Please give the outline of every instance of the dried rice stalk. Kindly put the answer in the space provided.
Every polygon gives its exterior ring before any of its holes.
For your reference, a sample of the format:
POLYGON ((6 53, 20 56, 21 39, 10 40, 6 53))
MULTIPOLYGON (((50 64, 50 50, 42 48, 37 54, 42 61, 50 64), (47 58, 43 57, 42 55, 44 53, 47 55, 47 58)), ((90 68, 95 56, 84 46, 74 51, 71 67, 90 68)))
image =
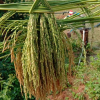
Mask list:
MULTIPOLYGON (((15 58, 14 63, 16 74, 16 75, 20 83, 20 88, 23 84, 24 86, 23 80, 23 76, 22 63, 21 59, 22 55, 21 49, 19 47, 17 50, 16 56, 16 60, 15 58)), ((22 91, 22 88, 21 89, 22 91)))
POLYGON ((11 54, 11 62, 14 62, 15 57, 14 53, 14 49, 13 46, 10 50, 11 54))

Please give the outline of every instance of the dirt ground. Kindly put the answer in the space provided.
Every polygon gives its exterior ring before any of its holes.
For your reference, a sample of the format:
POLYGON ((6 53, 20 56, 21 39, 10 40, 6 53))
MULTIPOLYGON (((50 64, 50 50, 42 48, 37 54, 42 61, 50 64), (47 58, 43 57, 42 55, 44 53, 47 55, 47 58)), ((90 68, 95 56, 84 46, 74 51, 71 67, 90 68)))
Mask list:
POLYGON ((75 81, 78 80, 74 77, 68 77, 69 84, 73 85, 72 86, 67 88, 63 91, 55 96, 55 97, 51 95, 47 97, 49 98, 46 100, 80 100, 78 98, 79 96, 83 94, 84 99, 80 99, 83 100, 91 100, 87 94, 85 92, 84 94, 85 86, 83 83, 79 82, 76 84, 75 85, 75 81), (76 93, 78 97, 76 97, 75 95, 76 93), (76 87, 78 88, 75 88, 76 87))

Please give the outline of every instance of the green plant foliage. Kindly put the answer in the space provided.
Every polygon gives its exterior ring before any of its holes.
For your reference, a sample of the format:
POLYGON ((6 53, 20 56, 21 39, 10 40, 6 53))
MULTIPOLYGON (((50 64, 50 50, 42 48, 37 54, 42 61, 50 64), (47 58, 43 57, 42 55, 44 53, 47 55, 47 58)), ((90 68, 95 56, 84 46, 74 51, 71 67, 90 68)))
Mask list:
MULTIPOLYGON (((9 79, 8 77, 7 82, 3 80, 4 81, 1 80, 0 82, 2 86, 3 87, 0 87, 4 89, 0 92, 0 98, 4 100, 11 100, 11 93, 10 95, 11 91, 12 86, 13 87, 12 83, 14 82, 15 76, 11 75, 9 75, 9 79)), ((15 94, 12 94, 12 97, 15 97, 13 95, 15 94)))
MULTIPOLYGON (((83 94, 83 96, 84 98, 84 94, 87 94, 89 97, 90 98, 93 100, 99 100, 100 98, 100 55, 98 54, 97 56, 93 57, 91 57, 90 64, 86 66, 82 63, 81 62, 80 66, 76 66, 75 69, 77 71, 76 75, 78 79, 77 79, 76 83, 79 82, 83 83, 85 86, 85 88, 84 93, 80 95, 81 97, 80 98, 81 98, 83 94)), ((76 98, 79 98, 79 97, 78 95, 76 98)), ((84 100, 86 99, 82 99, 83 100, 84 100)), ((80 100, 81 100, 81 99, 78 99, 80 100)))
MULTIPOLYGON (((16 79, 15 69, 13 63, 11 63, 11 61, 10 57, 8 57, 4 59, 0 59, 0 100, 25 100, 24 94, 23 96, 22 96, 20 88, 20 85, 17 78, 16 79)), ((32 97, 32 100, 36 100, 34 99, 36 98, 32 97)), ((30 100, 31 100, 31 99, 27 99, 30 100)))
POLYGON ((11 63, 10 57, 8 57, 4 59, 0 59, 0 74, 1 76, 4 80, 7 79, 9 74, 15 74, 14 66, 13 63, 11 63))
POLYGON ((94 99, 95 100, 99 100, 100 98, 100 54, 98 54, 98 55, 93 58, 94 57, 91 58, 90 67, 90 68, 94 68, 91 70, 92 71, 88 73, 91 74, 90 79, 90 80, 86 82, 86 86, 85 91, 88 93, 89 97, 94 99))

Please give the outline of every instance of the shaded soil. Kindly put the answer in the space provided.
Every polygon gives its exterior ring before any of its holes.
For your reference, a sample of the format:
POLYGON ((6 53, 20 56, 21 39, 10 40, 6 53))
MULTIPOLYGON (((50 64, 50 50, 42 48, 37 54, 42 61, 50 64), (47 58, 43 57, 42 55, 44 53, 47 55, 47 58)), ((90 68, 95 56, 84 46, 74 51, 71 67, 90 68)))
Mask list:
POLYGON ((81 95, 83 95, 83 99, 84 98, 83 100, 92 100, 90 99, 89 98, 88 96, 85 92, 84 94, 85 85, 80 82, 76 84, 74 84, 74 81, 77 80, 73 77, 68 77, 69 84, 71 84, 71 87, 66 88, 65 90, 55 96, 52 95, 48 96, 48 100, 80 100, 77 98, 81 95), (76 93, 78 95, 76 98, 76 93), (76 87, 77 87, 77 89, 73 88, 76 87))

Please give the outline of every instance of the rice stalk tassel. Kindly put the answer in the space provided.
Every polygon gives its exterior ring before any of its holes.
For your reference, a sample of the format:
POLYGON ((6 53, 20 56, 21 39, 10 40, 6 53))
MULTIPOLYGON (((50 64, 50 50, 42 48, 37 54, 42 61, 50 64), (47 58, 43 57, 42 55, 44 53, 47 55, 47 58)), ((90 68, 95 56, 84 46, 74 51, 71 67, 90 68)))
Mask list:
POLYGON ((35 96, 37 100, 40 98, 41 100, 45 100, 47 95, 52 91, 53 91, 54 96, 56 93, 56 91, 61 91, 63 87, 64 87, 66 83, 65 70, 64 68, 65 56, 64 57, 65 49, 63 39, 64 36, 60 33, 58 28, 54 17, 53 14, 39 14, 33 13, 35 14, 30 14, 29 22, 28 23, 27 34, 24 45, 23 44, 22 55, 21 61, 22 59, 22 63, 24 82, 23 88, 24 88, 25 97, 27 100, 27 94, 35 96))
POLYGON ((16 60, 15 58, 14 63, 16 74, 16 75, 20 83, 21 92, 22 94, 22 86, 24 85, 23 80, 23 75, 22 64, 21 59, 22 55, 21 48, 18 48, 17 51, 16 56, 16 60))

